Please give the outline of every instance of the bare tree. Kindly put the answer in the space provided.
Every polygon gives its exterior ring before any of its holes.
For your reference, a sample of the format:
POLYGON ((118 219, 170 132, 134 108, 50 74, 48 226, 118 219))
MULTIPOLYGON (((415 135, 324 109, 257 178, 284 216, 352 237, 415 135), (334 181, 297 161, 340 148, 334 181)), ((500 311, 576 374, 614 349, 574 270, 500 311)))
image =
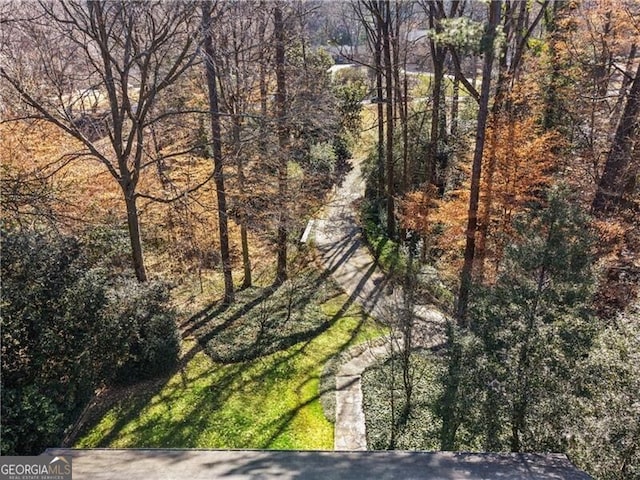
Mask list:
POLYGON ((460 324, 465 324, 470 289, 472 278, 472 271, 475 249, 476 232, 478 223, 478 213, 480 186, 480 180, 486 130, 487 119, 489 114, 489 100, 491 85, 491 75, 495 53, 494 40, 496 33, 496 28, 500 20, 502 0, 492 0, 489 6, 489 22, 484 50, 483 74, 479 102, 479 108, 476 131, 475 146, 473 158, 469 205, 463 268, 461 274, 460 286, 456 308, 456 317, 460 324))
POLYGON ((119 185, 125 202, 133 265, 137 279, 143 283, 147 278, 142 246, 138 205, 140 180, 145 170, 157 161, 146 150, 147 134, 151 126, 173 112, 156 112, 157 99, 197 60, 195 34, 197 23, 193 16, 195 3, 137 3, 121 1, 63 2, 30 4, 37 12, 35 19, 15 24, 13 44, 4 44, 0 76, 18 96, 26 108, 23 116, 46 120, 77 140, 83 147, 81 158, 91 158, 100 162, 119 185))
MULTIPOLYGON (((373 63, 371 66, 375 76, 375 102, 377 106, 377 185, 376 191, 380 197, 385 188, 384 143, 384 107, 382 45, 382 32, 380 16, 378 13, 379 9, 379 2, 363 0, 352 4, 357 19, 362 25, 366 33, 369 47, 373 55, 373 63)), ((381 198, 377 198, 377 202, 380 203, 381 198)))
POLYGON ((213 4, 210 0, 204 2, 202 6, 202 23, 205 58, 205 67, 208 87, 209 109, 212 137, 212 144, 214 167, 213 177, 215 182, 218 208, 218 217, 220 240, 220 249, 224 280, 224 303, 229 304, 234 302, 234 290, 232 274, 232 267, 229 248, 228 219, 224 177, 220 115, 218 100, 218 91, 215 58, 215 53, 211 29, 212 28, 211 13, 213 9, 213 4))
POLYGON ((378 153, 380 190, 384 192, 386 206, 387 226, 387 235, 391 238, 396 237, 395 212, 395 200, 394 157, 393 153, 394 139, 394 68, 398 66, 392 63, 392 38, 394 34, 394 22, 390 3, 383 0, 361 0, 355 7, 356 13, 367 32, 370 46, 373 51, 374 69, 376 77, 376 85, 378 108, 378 153), (382 160, 384 152, 384 163, 382 160))
MULTIPOLYGON (((439 43, 432 37, 429 40, 430 52, 433 66, 432 93, 431 130, 429 141, 429 157, 427 163, 428 174, 427 177, 428 182, 437 185, 440 195, 444 194, 444 186, 445 182, 443 177, 444 173, 439 171, 438 164, 440 136, 441 128, 440 124, 441 118, 441 111, 444 107, 443 102, 443 89, 444 71, 447 52, 447 46, 439 43)), ((436 2, 428 2, 422 6, 428 12, 429 26, 434 32, 439 33, 442 29, 440 22, 444 9, 441 1, 436 4, 436 2)), ((452 2, 452 10, 456 7, 459 2, 452 2)))
MULTIPOLYGON (((247 138, 247 124, 250 119, 255 123, 255 116, 251 117, 250 108, 251 96, 258 81, 260 86, 260 114, 257 119, 264 126, 267 112, 266 75, 267 62, 262 57, 265 49, 264 42, 266 26, 266 14, 260 11, 259 2, 238 2, 224 5, 223 19, 217 32, 218 42, 217 60, 220 66, 217 71, 220 88, 220 98, 221 106, 230 119, 230 144, 236 167, 238 194, 233 207, 236 213, 236 221, 240 227, 241 244, 243 267, 243 280, 241 288, 246 288, 252 286, 252 277, 248 235, 248 211, 247 166, 250 147, 253 142, 247 138), (257 63, 260 76, 254 72, 257 63)), ((266 136, 263 131, 258 137, 261 143, 265 142, 266 136)))
POLYGON ((287 219, 288 215, 286 201, 288 193, 288 173, 287 169, 288 163, 287 153, 289 141, 289 132, 287 126, 287 102, 285 56, 285 28, 281 6, 278 2, 274 8, 275 62, 277 88, 275 98, 275 104, 277 120, 277 132, 279 148, 278 183, 279 213, 277 235, 277 262, 276 283, 283 283, 287 278, 287 219))

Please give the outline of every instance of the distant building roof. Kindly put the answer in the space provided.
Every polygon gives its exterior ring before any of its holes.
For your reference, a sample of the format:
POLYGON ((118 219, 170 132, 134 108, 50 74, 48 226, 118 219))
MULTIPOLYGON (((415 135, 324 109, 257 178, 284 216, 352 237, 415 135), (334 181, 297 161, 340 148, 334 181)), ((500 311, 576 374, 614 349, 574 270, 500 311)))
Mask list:
POLYGON ((205 479, 270 479, 339 480, 432 479, 462 480, 477 479, 526 480, 587 480, 591 477, 577 469, 562 454, 505 454, 483 453, 380 451, 346 452, 320 451, 219 450, 177 449, 64 449, 54 448, 44 452, 51 455, 72 457, 73 480, 95 480, 110 479, 147 480, 151 478, 200 480, 205 479))

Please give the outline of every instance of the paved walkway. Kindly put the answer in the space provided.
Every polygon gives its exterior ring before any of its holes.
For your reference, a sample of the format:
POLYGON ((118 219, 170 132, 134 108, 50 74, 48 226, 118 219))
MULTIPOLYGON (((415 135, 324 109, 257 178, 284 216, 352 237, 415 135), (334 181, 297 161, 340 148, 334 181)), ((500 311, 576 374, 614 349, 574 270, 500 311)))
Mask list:
POLYGON ((385 344, 363 350, 364 352, 342 365, 336 375, 336 416, 334 440, 334 450, 341 451, 352 451, 367 450, 365 422, 363 403, 363 395, 361 385, 361 376, 364 370, 389 354, 389 345, 385 344))
POLYGON ((383 314, 384 299, 388 294, 388 279, 377 266, 361 236, 361 231, 354 206, 359 199, 363 198, 365 185, 361 173, 360 164, 354 160, 353 167, 340 186, 336 188, 335 193, 325 209, 324 217, 315 221, 315 244, 327 269, 332 272, 332 276, 351 298, 364 307, 366 311, 378 316, 383 314))
MULTIPOLYGON (((354 203, 364 196, 364 185, 359 162, 354 160, 353 168, 336 191, 325 211, 325 217, 316 221, 315 242, 326 268, 332 272, 332 276, 351 298, 362 306, 366 312, 381 320, 402 300, 402 294, 397 287, 393 292, 388 279, 378 267, 362 239, 354 203)), ((366 435, 361 376, 364 370, 389 354, 391 345, 386 344, 370 348, 340 367, 336 375, 336 413, 334 449, 344 451, 367 450, 366 435)), ((416 313, 421 321, 443 325, 444 317, 435 309, 419 308, 416 313)), ((423 346, 430 346, 443 341, 441 337, 420 339, 423 346)))

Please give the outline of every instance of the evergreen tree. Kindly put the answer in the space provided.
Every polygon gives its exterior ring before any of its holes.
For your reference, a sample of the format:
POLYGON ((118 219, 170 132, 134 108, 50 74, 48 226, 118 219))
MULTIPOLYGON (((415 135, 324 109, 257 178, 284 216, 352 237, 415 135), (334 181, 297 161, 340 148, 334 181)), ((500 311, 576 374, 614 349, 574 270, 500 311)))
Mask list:
POLYGON ((509 448, 513 451, 563 450, 563 428, 570 415, 571 404, 578 394, 573 372, 581 358, 588 354, 596 329, 588 308, 593 282, 590 251, 590 242, 585 215, 567 201, 567 194, 561 189, 554 189, 549 194, 547 205, 543 208, 535 208, 515 222, 516 236, 508 248, 495 286, 476 292, 469 311, 472 329, 455 340, 453 359, 457 359, 458 369, 451 369, 447 383, 460 382, 459 375, 464 375, 465 392, 446 400, 455 404, 445 410, 469 431, 479 433, 487 449, 494 450, 509 448))

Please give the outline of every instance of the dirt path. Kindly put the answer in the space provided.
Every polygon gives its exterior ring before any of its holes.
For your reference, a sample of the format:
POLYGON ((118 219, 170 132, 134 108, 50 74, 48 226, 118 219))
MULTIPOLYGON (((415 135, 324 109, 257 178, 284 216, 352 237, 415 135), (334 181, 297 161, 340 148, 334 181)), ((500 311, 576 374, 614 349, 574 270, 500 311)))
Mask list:
MULTIPOLYGON (((324 217, 315 221, 315 242, 325 266, 337 282, 353 300, 357 302, 372 316, 381 319, 401 296, 401 292, 391 290, 388 279, 377 266, 362 238, 355 206, 356 202, 364 196, 364 185, 359 162, 354 160, 352 169, 338 188, 326 209, 324 217)), ((386 356, 390 351, 389 341, 385 344, 370 348, 341 366, 336 375, 336 415, 334 445, 334 450, 367 450, 366 434, 361 383, 361 376, 364 370, 386 356)), ((444 324, 444 317, 435 309, 420 308, 417 314, 423 321, 438 324, 444 324)), ((432 338, 427 340, 426 344, 435 344, 441 342, 442 338, 432 338)))

